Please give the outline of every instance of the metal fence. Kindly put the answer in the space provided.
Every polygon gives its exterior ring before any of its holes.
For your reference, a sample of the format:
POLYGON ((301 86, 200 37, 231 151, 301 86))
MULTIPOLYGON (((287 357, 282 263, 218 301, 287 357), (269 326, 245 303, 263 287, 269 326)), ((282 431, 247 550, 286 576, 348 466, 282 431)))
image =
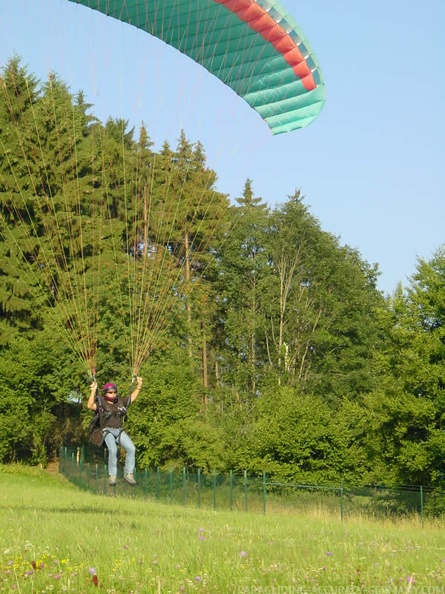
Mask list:
POLYGON ((348 487, 342 483, 326 486, 275 482, 263 472, 261 477, 231 472, 226 475, 204 473, 200 471, 191 472, 184 468, 182 472, 144 469, 136 471, 137 486, 133 487, 124 482, 122 467, 119 468, 117 486, 109 486, 106 460, 104 456, 84 449, 61 448, 59 458, 59 471, 70 481, 80 488, 100 494, 116 494, 136 498, 152 499, 161 502, 218 510, 250 511, 260 513, 298 512, 307 511, 338 514, 341 520, 351 516, 363 516, 371 518, 417 516, 423 525, 424 519, 442 514, 445 503, 445 495, 421 486, 390 488, 385 486, 365 487, 348 487))

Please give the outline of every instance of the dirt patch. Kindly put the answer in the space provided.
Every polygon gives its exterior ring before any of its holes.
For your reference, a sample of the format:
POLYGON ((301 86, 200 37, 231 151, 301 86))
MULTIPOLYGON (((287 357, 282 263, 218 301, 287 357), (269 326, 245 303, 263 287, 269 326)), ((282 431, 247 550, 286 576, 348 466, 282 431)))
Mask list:
POLYGON ((48 463, 44 470, 49 473, 54 474, 59 474, 59 460, 57 459, 48 463))

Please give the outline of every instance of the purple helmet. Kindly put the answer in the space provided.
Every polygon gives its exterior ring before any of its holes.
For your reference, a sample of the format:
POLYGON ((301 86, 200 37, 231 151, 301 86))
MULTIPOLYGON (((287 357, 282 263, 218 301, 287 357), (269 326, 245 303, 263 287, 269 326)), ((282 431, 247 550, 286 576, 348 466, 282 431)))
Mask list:
POLYGON ((114 389, 116 392, 117 394, 117 386, 113 383, 109 382, 111 383, 106 383, 103 387, 103 391, 104 393, 108 391, 109 390, 114 389))

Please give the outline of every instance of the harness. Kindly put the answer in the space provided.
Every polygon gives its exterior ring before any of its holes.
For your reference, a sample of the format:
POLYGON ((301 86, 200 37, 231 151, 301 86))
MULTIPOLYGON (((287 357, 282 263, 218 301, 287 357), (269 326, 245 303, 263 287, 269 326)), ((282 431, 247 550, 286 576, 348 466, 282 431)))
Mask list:
MULTIPOLYGON (((131 403, 131 395, 129 395, 126 404, 117 408, 114 407, 110 408, 110 404, 106 399, 102 399, 99 395, 97 398, 97 405, 96 412, 89 426, 89 433, 90 441, 97 446, 101 446, 103 443, 107 434, 111 433, 106 426, 107 421, 112 417, 118 417, 124 421, 126 417, 128 408, 131 403)), ((124 430, 121 426, 114 429, 118 430, 118 435, 115 437, 116 443, 120 445, 120 441, 121 435, 124 430)))

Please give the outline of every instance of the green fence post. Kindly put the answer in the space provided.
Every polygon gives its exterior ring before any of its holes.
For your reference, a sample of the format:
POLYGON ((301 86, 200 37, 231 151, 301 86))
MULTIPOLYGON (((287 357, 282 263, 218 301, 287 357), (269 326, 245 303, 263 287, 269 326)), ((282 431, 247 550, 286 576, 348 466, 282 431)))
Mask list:
POLYGON ((149 494, 149 490, 148 485, 149 487, 148 478, 148 470, 146 467, 144 470, 144 487, 143 489, 145 498, 147 498, 148 494, 149 494))
POLYGON ((266 499, 267 495, 266 480, 266 474, 267 473, 263 472, 263 514, 266 514, 266 499))
POLYGON ((183 471, 183 487, 184 507, 186 504, 186 469, 184 466, 183 471))
POLYGON ((248 509, 248 479, 247 472, 245 469, 244 474, 244 483, 245 501, 245 510, 247 513, 248 509))
POLYGON ((173 471, 174 470, 170 469, 169 474, 169 500, 171 504, 173 497, 173 471))
POLYGON ((71 455, 71 459, 70 476, 70 480, 73 482, 75 482, 75 463, 74 452, 72 452, 71 455))
POLYGON ((421 521, 422 529, 424 526, 424 497, 423 486, 420 486, 420 501, 421 517, 421 521))
POLYGON ((201 473, 200 469, 198 469, 198 473, 197 480, 198 478, 198 483, 197 488, 198 486, 197 493, 198 500, 197 503, 199 509, 201 506, 201 473))
POLYGON ((104 462, 103 469, 103 493, 106 493, 107 491, 107 466, 104 462))
POLYGON ((343 520, 343 482, 341 479, 340 486, 340 518, 342 522, 343 520))
POLYGON ((230 490, 229 494, 230 500, 230 509, 232 512, 233 508, 233 472, 234 471, 230 470, 230 490))
POLYGON ((160 497, 160 469, 158 466, 157 470, 156 481, 156 500, 159 501, 160 497))
POLYGON ((216 485, 217 487, 216 480, 216 472, 214 469, 213 474, 213 509, 216 510, 216 485))
POLYGON ((95 491, 97 494, 98 490, 98 466, 96 463, 95 468, 95 491))

